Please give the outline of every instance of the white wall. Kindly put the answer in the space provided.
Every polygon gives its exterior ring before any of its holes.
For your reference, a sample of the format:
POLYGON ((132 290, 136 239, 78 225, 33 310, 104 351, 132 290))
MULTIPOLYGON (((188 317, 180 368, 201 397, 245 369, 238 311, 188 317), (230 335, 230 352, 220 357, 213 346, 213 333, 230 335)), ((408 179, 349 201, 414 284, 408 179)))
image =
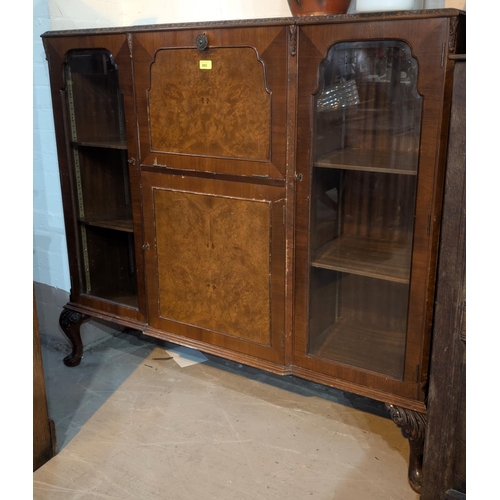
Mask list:
POLYGON ((48 76, 48 70, 40 35, 51 28, 47 0, 35 0, 33 4, 34 11, 33 34, 33 126, 34 130, 33 143, 33 161, 34 165, 33 180, 33 231, 34 257, 33 280, 69 291, 70 285, 60 189, 55 140, 48 76))
POLYGON ((119 26, 151 24, 203 21, 231 19, 242 19, 276 17, 287 17, 291 14, 286 0, 136 0, 48 0, 49 8, 52 25, 52 29, 61 29, 82 28, 104 26, 119 26))

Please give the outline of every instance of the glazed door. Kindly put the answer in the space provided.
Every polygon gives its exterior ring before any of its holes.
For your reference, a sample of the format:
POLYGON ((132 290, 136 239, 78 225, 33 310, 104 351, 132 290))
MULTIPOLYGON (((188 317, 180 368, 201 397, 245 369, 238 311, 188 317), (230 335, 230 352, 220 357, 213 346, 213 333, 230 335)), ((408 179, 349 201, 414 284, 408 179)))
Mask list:
POLYGON ((155 165, 165 168, 208 172, 260 178, 285 178, 286 133, 287 35, 286 26, 267 26, 214 29, 194 29, 132 34, 132 39, 140 141, 141 165, 155 165))
POLYGON ((303 369, 323 373, 346 388, 364 386, 365 394, 385 399, 384 392, 409 400, 423 400, 423 370, 427 363, 429 327, 432 312, 429 306, 434 273, 432 251, 437 232, 431 226, 438 217, 439 189, 437 181, 443 173, 439 154, 445 69, 442 65, 442 48, 447 39, 447 19, 403 21, 301 27, 299 40, 298 135, 298 172, 303 178, 297 184, 296 291, 294 363, 303 369))
POLYGON ((280 187, 200 178, 145 170, 142 175, 149 307, 149 327, 145 333, 156 334, 180 343, 189 338, 188 345, 205 349, 211 346, 210 352, 223 354, 232 359, 239 359, 234 353, 279 364, 283 364, 284 320, 284 278, 285 258, 284 235, 284 188, 280 187))
POLYGON ((66 38, 51 38, 46 41, 49 58, 61 177, 72 286, 71 301, 89 308, 129 318, 134 321, 143 322, 145 317, 145 302, 142 254, 142 231, 140 210, 132 208, 139 207, 139 180, 137 167, 129 159, 136 155, 135 127, 130 54, 125 34, 105 36, 66 38))

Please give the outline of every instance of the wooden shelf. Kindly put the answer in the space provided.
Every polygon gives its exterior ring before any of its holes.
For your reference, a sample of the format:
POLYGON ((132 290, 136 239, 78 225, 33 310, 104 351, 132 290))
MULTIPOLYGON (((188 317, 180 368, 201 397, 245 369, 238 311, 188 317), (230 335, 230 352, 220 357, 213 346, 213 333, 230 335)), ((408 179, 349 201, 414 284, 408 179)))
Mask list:
POLYGON ((341 318, 315 338, 311 338, 310 342, 309 355, 319 358, 353 366, 401 379, 403 375, 406 332, 394 332, 377 329, 364 325, 359 325, 341 318))
POLYGON ((411 247, 388 241, 347 234, 343 234, 314 252, 311 266, 354 274, 401 283, 409 283, 409 279, 411 259, 411 247))
POLYGON ((325 155, 320 158, 314 163, 314 167, 373 172, 398 174, 405 175, 417 175, 417 164, 418 156, 415 152, 367 150, 344 148, 325 155))
POLYGON ((123 294, 101 293, 97 292, 93 293, 92 291, 87 294, 90 297, 94 297, 100 299, 102 299, 119 304, 129 307, 137 309, 138 307, 138 298, 136 294, 123 294))
POLYGON ((72 141, 69 143, 73 146, 82 147, 88 147, 99 148, 110 149, 127 150, 127 145, 125 142, 113 141, 72 141))
POLYGON ((89 226, 92 226, 104 228, 111 229, 124 232, 133 233, 133 221, 130 219, 116 219, 114 220, 99 220, 91 221, 81 220, 81 222, 89 226))

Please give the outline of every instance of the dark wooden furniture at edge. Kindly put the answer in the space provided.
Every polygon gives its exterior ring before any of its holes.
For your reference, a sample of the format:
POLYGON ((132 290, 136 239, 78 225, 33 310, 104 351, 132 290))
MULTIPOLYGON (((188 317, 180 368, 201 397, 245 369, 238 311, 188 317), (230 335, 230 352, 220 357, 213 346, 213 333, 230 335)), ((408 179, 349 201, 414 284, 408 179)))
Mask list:
POLYGON ((465 499, 466 487, 466 276, 466 164, 465 160, 466 128, 466 65, 465 55, 456 61, 450 130, 449 148, 446 177, 436 292, 436 301, 428 399, 428 421, 423 468, 424 480, 421 495, 422 500, 456 500, 465 499))
POLYGON ((49 418, 44 377, 39 328, 35 296, 33 292, 33 471, 35 471, 43 465, 56 454, 56 439, 54 422, 49 418))
POLYGON ((69 366, 79 365, 82 355, 81 324, 94 316, 157 337, 281 375, 293 375, 384 402, 410 441, 409 481, 420 492, 427 408, 426 404, 437 266, 455 58, 465 51, 465 13, 452 9, 401 12, 145 26, 52 32, 42 35, 49 67, 71 279, 71 297, 60 318, 60 325, 73 344, 73 352, 63 361, 69 366))

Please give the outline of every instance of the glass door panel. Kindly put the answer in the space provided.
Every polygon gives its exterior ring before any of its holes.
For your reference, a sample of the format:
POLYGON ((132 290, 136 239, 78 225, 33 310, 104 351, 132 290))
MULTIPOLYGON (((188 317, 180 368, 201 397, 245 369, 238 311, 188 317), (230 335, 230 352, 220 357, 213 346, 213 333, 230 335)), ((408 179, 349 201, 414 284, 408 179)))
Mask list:
POLYGON ((417 64, 407 44, 397 41, 371 41, 332 45, 320 69, 320 85, 315 101, 310 250, 310 294, 308 355, 372 371, 399 379, 403 378, 409 291, 422 101, 417 91, 417 64))
POLYGON ((80 263, 85 293, 133 307, 138 307, 133 228, 123 104, 123 96, 119 86, 118 69, 111 53, 103 49, 71 50, 67 56, 67 62, 64 69, 66 114, 77 204, 79 232, 82 256, 80 263))

